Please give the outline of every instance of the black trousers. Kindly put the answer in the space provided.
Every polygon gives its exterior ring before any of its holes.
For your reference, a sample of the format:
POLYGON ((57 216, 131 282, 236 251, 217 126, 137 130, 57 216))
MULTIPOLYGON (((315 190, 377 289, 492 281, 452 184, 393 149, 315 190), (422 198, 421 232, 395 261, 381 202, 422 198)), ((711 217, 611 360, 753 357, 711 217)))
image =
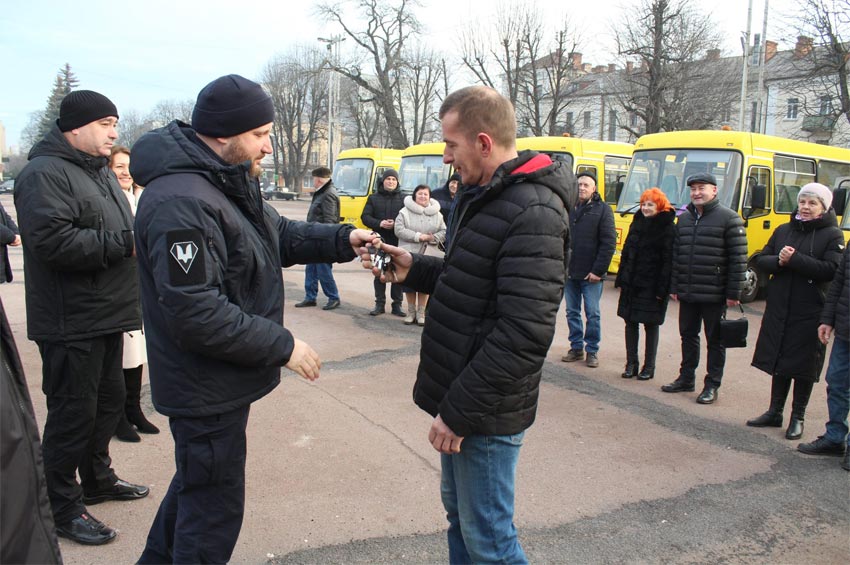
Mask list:
MULTIPOLYGON (((386 305, 386 288, 388 283, 381 282, 379 277, 375 277, 374 280, 375 300, 377 305, 386 305)), ((390 284, 390 293, 392 304, 400 307, 402 303, 403 293, 402 286, 399 284, 390 284)))
POLYGON ((61 524, 87 511, 81 499, 83 491, 92 492, 110 487, 118 479, 111 467, 108 446, 123 412, 126 393, 122 370, 123 341, 121 332, 88 340, 62 343, 38 342, 43 364, 42 390, 46 396, 48 413, 44 428, 43 443, 44 464, 48 490, 55 523, 61 524), (77 482, 76 475, 79 470, 81 484, 77 482))
POLYGON ((228 413, 201 418, 171 418, 169 422, 175 444, 176 472, 150 529, 145 548, 139 560, 138 564, 189 563, 225 563, 229 561, 239 535, 243 519, 245 494, 246 432, 250 405, 228 413))
POLYGON ((708 386, 719 387, 722 380, 726 354, 720 334, 720 321, 726 306, 725 302, 719 303, 696 303, 679 301, 679 329, 681 338, 682 360, 678 380, 693 383, 695 379, 695 372, 700 360, 700 326, 704 326, 707 343, 707 372, 704 383, 708 386))

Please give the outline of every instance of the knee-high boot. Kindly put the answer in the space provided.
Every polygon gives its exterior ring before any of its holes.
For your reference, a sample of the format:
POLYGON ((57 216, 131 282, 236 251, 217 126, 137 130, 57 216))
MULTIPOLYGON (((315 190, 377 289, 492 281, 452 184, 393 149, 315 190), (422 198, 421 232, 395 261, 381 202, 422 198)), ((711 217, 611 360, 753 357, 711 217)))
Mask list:
POLYGON ((809 380, 794 379, 794 386, 792 402, 792 410, 790 422, 785 435, 786 439, 795 440, 800 438, 804 430, 804 425, 805 413, 813 388, 814 382, 809 380))
POLYGON ((638 356, 639 326, 638 323, 626 322, 625 327, 625 340, 627 359, 625 369, 621 376, 624 378, 632 378, 637 376, 639 363, 638 356))
POLYGON ((638 376, 638 380, 648 380, 653 378, 655 370, 657 351, 659 340, 659 326, 656 324, 644 324, 646 337, 645 344, 645 353, 644 364, 638 376))
POLYGON ((133 369, 124 369, 124 375, 127 394, 126 396, 125 411, 126 417, 129 423, 135 425, 139 432, 150 434, 158 434, 160 430, 153 424, 147 420, 140 406, 140 402, 142 371, 143 367, 140 366, 133 369))
POLYGON ((784 406, 792 383, 791 379, 775 375, 772 379, 770 404, 767 412, 756 418, 747 421, 746 424, 753 427, 782 427, 784 406))

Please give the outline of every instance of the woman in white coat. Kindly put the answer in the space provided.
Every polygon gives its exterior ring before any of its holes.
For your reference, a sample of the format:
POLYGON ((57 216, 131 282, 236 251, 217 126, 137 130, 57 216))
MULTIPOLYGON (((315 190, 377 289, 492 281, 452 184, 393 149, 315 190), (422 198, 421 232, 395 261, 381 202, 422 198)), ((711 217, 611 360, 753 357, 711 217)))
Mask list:
MULTIPOLYGON (((399 241, 399 246, 413 253, 420 253, 428 255, 444 255, 441 249, 446 233, 446 225, 440 210, 440 205, 438 201, 431 198, 431 191, 428 185, 419 185, 414 190, 412 195, 404 197, 404 205, 395 221, 394 231, 399 241)), ((425 311, 428 300, 428 294, 418 293, 404 286, 404 292, 408 307, 408 313, 404 320, 405 324, 417 323, 422 327, 425 322, 425 311)))

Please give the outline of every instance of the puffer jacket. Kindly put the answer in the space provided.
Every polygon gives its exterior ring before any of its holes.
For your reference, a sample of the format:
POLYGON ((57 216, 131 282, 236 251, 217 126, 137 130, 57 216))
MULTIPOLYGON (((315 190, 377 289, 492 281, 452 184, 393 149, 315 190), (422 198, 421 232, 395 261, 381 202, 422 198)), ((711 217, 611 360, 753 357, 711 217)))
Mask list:
POLYGON ((723 302, 727 299, 740 300, 747 267, 747 240, 743 220, 736 212, 724 206, 716 198, 705 204, 702 216, 698 217, 694 204, 688 204, 685 211, 679 216, 677 224, 677 240, 674 246, 673 266, 670 293, 677 294, 680 301, 699 303, 723 302))
POLYGON ((607 272, 615 250, 616 242, 616 231, 613 213, 609 205, 602 200, 598 192, 594 192, 587 203, 577 205, 575 211, 570 215, 571 223, 571 245, 572 249, 569 265, 569 278, 575 280, 584 280, 590 272, 603 279, 607 272))
POLYGON ((382 220, 395 220, 403 206, 404 196, 401 192, 400 187, 392 191, 386 190, 381 183, 377 190, 368 197, 361 216, 361 223, 379 234, 386 243, 397 246, 398 240, 393 228, 385 229, 379 226, 382 220))
POLYGON ((820 324, 826 324, 834 328, 835 337, 846 341, 850 339, 850 247, 845 246, 840 265, 836 271, 835 276, 829 288, 820 319, 820 324))
POLYGON ((436 245, 445 241, 446 226, 441 211, 441 207, 438 201, 432 199, 426 208, 413 201, 413 197, 409 195, 404 198, 404 207, 399 213, 395 220, 394 231, 398 239, 399 246, 413 253, 418 253, 423 246, 418 237, 424 233, 435 235, 436 241, 429 244, 436 245))
POLYGON ((140 328, 139 291, 136 261, 133 257, 133 220, 129 205, 104 157, 94 157, 73 148, 55 125, 44 139, 33 147, 29 155, 30 161, 17 178, 14 197, 23 244, 28 337, 36 341, 54 342, 82 340, 140 328))
POLYGON ((310 207, 307 214, 306 220, 309 222, 315 222, 327 224, 336 224, 340 222, 340 203, 339 198, 332 181, 330 180, 313 193, 310 207))
POLYGON ((283 326, 283 285, 281 268, 298 263, 349 261, 356 256, 348 241, 353 226, 288 221, 262 200, 256 179, 250 178, 245 164, 228 165, 206 146, 188 125, 176 122, 147 134, 134 144, 131 174, 147 187, 140 199, 135 223, 152 394, 156 409, 169 417, 200 417, 224 413, 243 407, 271 391, 280 382, 280 367, 288 363, 294 344, 292 334, 283 326))
POLYGON ((439 415, 458 436, 515 434, 528 428, 535 420, 542 366, 554 334, 556 319, 563 293, 569 242, 569 212, 575 204, 577 192, 575 178, 567 167, 535 152, 524 151, 515 159, 501 165, 485 187, 467 187, 456 204, 449 230, 452 234, 445 259, 415 254, 405 285, 431 295, 423 335, 418 372, 413 394, 416 404, 433 416, 439 415))
POLYGON ((796 210, 789 222, 776 228, 764 248, 755 260, 756 269, 771 276, 767 286, 767 300, 752 362, 753 366, 771 375, 817 381, 824 363, 825 347, 818 339, 817 330, 826 292, 841 259, 841 252, 844 241, 842 231, 838 228, 834 211, 830 210, 821 217, 805 222, 795 218, 796 210), (779 251, 786 246, 794 247, 795 251, 787 265, 779 267, 779 251))

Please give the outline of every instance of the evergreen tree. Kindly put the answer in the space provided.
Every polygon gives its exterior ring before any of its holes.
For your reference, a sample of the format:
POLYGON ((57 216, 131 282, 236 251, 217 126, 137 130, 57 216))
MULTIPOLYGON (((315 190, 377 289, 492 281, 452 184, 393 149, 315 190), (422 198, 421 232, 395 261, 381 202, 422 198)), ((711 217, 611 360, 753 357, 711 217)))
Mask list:
POLYGON ((73 73, 69 64, 67 62, 64 67, 60 69, 55 78, 54 85, 41 118, 38 129, 37 138, 41 139, 48 133, 59 116, 60 105, 63 98, 75 88, 80 82, 73 73))

